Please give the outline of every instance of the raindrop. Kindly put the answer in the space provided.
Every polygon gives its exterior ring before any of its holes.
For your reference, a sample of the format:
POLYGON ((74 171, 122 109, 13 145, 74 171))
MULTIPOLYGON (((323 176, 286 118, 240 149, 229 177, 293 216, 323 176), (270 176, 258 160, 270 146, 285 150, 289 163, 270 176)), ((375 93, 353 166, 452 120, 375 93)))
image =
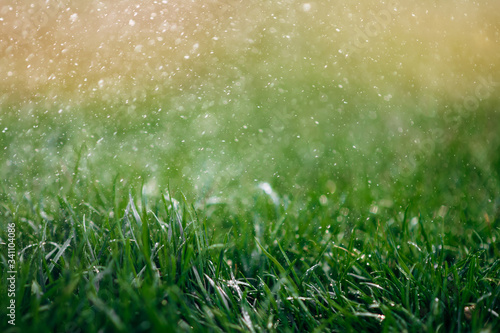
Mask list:
POLYGON ((306 12, 310 11, 312 6, 311 5, 310 3, 305 3, 302 5, 302 9, 305 13, 306 12))

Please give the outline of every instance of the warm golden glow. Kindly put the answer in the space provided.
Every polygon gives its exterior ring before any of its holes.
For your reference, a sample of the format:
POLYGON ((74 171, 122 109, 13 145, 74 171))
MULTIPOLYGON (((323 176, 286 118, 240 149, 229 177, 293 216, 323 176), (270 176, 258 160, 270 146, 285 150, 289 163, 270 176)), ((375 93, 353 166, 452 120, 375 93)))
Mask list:
POLYGON ((369 94, 408 95, 415 99, 445 96, 457 98, 473 89, 480 78, 490 75, 498 82, 500 5, 498 1, 475 2, 433 1, 391 1, 361 4, 350 1, 263 1, 247 2, 231 0, 219 1, 73 1, 69 4, 48 0, 32 4, 18 1, 0 6, 1 33, 0 40, 1 91, 4 95, 3 100, 27 100, 39 97, 77 101, 101 100, 112 103, 131 98, 146 98, 152 94, 169 94, 181 90, 209 92, 213 87, 274 84, 289 85, 294 82, 340 85, 353 91, 362 90, 369 94))

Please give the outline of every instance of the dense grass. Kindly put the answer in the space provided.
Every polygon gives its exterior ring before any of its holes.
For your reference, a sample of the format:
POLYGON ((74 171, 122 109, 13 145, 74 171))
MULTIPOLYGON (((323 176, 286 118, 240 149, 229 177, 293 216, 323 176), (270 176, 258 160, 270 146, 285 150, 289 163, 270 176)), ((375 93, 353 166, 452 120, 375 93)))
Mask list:
MULTIPOLYGON (((9 122, 10 131, 2 139, 9 149, 3 152, 4 178, 1 191, 2 243, 6 243, 6 223, 17 224, 17 327, 8 327, 5 315, 0 322, 2 332, 43 332, 252 331, 317 331, 453 332, 496 331, 500 328, 500 263, 499 140, 495 131, 498 113, 477 112, 472 118, 452 129, 439 122, 443 132, 430 151, 407 149, 405 134, 375 148, 369 144, 385 142, 375 129, 389 126, 386 118, 366 120, 358 114, 349 115, 334 141, 327 141, 314 130, 304 132, 309 138, 306 145, 265 147, 269 142, 261 143, 261 149, 285 154, 274 167, 284 176, 270 178, 257 163, 249 165, 249 179, 264 172, 257 182, 244 179, 212 184, 185 198, 177 185, 171 192, 165 179, 181 180, 169 173, 151 186, 149 182, 157 175, 140 173, 140 166, 106 165, 102 156, 92 157, 99 148, 69 129, 80 127, 86 116, 78 116, 71 122, 48 117, 39 124, 46 127, 32 144, 46 150, 42 166, 34 153, 32 160, 23 164, 18 161, 32 152, 14 148, 29 144, 27 140, 16 141, 30 124, 9 122), (335 144, 339 153, 330 158, 300 155, 301 148, 318 143, 335 144), (405 164, 400 158, 410 151, 415 159, 405 164), (348 136, 359 125, 366 136, 348 136), (358 141, 361 151, 345 149, 358 141), (73 137, 53 141, 61 132, 73 137), (336 171, 332 161, 341 164, 336 171)), ((138 137, 131 129, 119 142, 129 144, 138 137)), ((412 120, 429 129, 428 119, 414 114, 412 120)), ((7 271, 6 246, 2 246, 2 272, 7 271)), ((181 165, 197 161, 188 153, 181 165)), ((89 131, 105 130, 94 121, 89 131)), ((235 147, 231 158, 245 155, 235 147)), ((6 306, 6 298, 2 297, 2 314, 6 306)), ((6 290, 6 279, 1 279, 2 290, 6 290)), ((139 138, 138 147, 146 146, 139 138)), ((265 128, 265 123, 252 125, 265 128)), ((107 149, 118 145, 111 142, 107 149)))
POLYGON ((354 2, 350 1, 131 1, 75 1, 6 4, 1 6, 0 65, 2 72, 0 95, 0 332, 500 332, 500 185, 499 2, 405 1, 354 2), (16 327, 10 326, 7 319, 8 224, 16 225, 16 327))
POLYGON ((160 198, 148 198, 146 194, 131 194, 118 184, 112 191, 89 190, 84 200, 76 193, 56 198, 3 198, 2 214, 5 222, 15 222, 19 231, 18 300, 18 331, 138 331, 336 331, 476 331, 481 328, 499 329, 499 272, 498 221, 491 217, 475 218, 456 211, 425 212, 415 215, 416 207, 409 206, 403 213, 383 208, 374 214, 352 211, 337 204, 323 205, 320 198, 312 196, 306 206, 298 208, 293 198, 273 200, 264 192, 253 194, 252 209, 232 213, 216 204, 204 208, 213 211, 211 219, 182 200, 178 202, 165 194, 160 198), (476 308, 468 320, 464 313, 464 309, 472 305, 476 308))

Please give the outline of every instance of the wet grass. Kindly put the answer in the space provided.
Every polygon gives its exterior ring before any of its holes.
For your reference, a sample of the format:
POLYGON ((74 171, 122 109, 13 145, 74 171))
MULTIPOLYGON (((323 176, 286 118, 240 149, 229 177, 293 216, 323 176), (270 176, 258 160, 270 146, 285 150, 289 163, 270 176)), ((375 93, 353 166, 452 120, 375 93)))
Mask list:
MULTIPOLYGON (((202 209, 196 209, 183 199, 179 202, 165 193, 159 198, 150 198, 144 193, 131 193, 118 184, 106 194, 96 189, 84 200, 76 194, 51 198, 11 198, 3 197, 2 214, 4 223, 16 223, 18 235, 17 326, 9 331, 36 332, 159 331, 376 331, 399 332, 496 330, 499 326, 500 266, 498 217, 472 217, 456 211, 416 212, 419 208, 409 205, 403 213, 383 208, 379 212, 363 213, 335 205, 324 205, 321 198, 312 196, 304 208, 292 198, 274 201, 264 192, 255 192, 249 209, 232 212, 222 204, 209 204, 202 209), (212 218, 203 214, 212 209, 212 218)), ((3 271, 8 270, 3 256, 3 271)))
MULTIPOLYGON (((6 225, 15 222, 17 254, 16 327, 8 326, 5 314, 0 321, 1 330, 7 332, 238 332, 320 332, 324 331, 393 332, 496 332, 500 327, 500 205, 498 113, 481 111, 454 127, 444 121, 415 114, 396 120, 380 111, 377 118, 358 113, 326 114, 318 111, 314 117, 290 118, 278 111, 267 118, 257 120, 250 112, 243 119, 223 118, 217 121, 231 122, 227 129, 206 138, 197 131, 169 149, 164 143, 150 150, 147 146, 166 131, 174 138, 191 129, 201 129, 195 112, 177 120, 178 127, 168 128, 171 115, 159 115, 151 131, 141 114, 117 115, 108 120, 104 115, 45 117, 16 122, 16 112, 6 112, 2 121, 9 129, 3 137, 1 197, 1 271, 7 272, 6 225), (204 183, 195 177, 206 160, 220 161, 220 165, 241 165, 234 170, 213 167, 212 179, 204 183), (192 153, 200 147, 222 149, 206 158, 192 153), (216 144, 236 134, 240 146, 216 144), (159 169, 143 166, 158 157, 159 169), (160 150, 148 159, 148 152, 160 150)), ((1 313, 5 313, 7 298, 3 296, 1 313)), ((1 289, 6 291, 6 280, 2 274, 1 289)))
POLYGON ((0 100, 0 332, 476 332, 500 332, 500 124, 498 2, 462 1, 459 7, 448 1, 319 2, 167 1, 120 1, 85 1, 1 4, 1 73, 0 100), (16 327, 8 324, 9 227, 15 223, 16 327))

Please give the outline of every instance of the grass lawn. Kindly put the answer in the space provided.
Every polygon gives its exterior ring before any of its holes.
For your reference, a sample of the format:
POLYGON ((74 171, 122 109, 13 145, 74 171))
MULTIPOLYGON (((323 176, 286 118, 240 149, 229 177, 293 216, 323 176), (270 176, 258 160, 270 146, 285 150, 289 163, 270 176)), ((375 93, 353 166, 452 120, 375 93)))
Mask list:
MULTIPOLYGON (((261 1, 258 10, 239 4, 217 6, 219 15, 194 24, 196 5, 181 2, 165 23, 152 27, 161 13, 130 16, 123 1, 110 8, 94 3, 66 11, 30 34, 0 40, 1 62, 9 74, 0 90, 0 332, 500 332, 500 115, 497 13, 484 5, 464 5, 469 15, 448 16, 450 8, 431 8, 402 1, 384 33, 369 34, 368 46, 355 48, 364 25, 350 22, 363 12, 343 12, 347 7, 318 8, 317 3, 279 5, 261 1), (98 14, 109 11, 127 18, 119 29, 98 14), (77 25, 86 18, 88 31, 77 25), (442 45, 444 31, 452 36, 442 45)), ((1 22, 11 19, 5 6, 1 22)))
MULTIPOLYGON (((33 125, 33 120, 8 123, 2 158, 4 180, 1 187, 2 244, 2 271, 7 272, 7 224, 15 223, 16 265, 16 327, 8 326, 4 316, 1 322, 3 332, 194 331, 382 331, 407 332, 496 331, 500 326, 500 259, 499 145, 500 114, 481 110, 451 131, 442 133, 439 144, 420 150, 401 134, 375 148, 387 133, 383 116, 360 123, 361 115, 352 114, 332 137, 310 126, 289 135, 304 137, 292 148, 282 145, 258 143, 270 128, 252 117, 245 126, 255 132, 239 140, 245 149, 229 147, 225 156, 235 160, 233 167, 243 171, 239 179, 223 167, 206 188, 196 187, 198 174, 204 177, 201 162, 191 155, 198 143, 196 135, 187 137, 190 148, 172 152, 171 165, 192 165, 191 174, 176 178, 160 167, 156 174, 140 164, 152 162, 141 129, 148 123, 136 124, 114 141, 113 134, 102 136, 98 131, 119 131, 120 124, 106 125, 88 122, 94 115, 72 115, 71 122, 51 115, 33 125), (294 149, 313 150, 315 145, 324 147, 317 157, 293 153, 294 149), (265 152, 284 155, 274 164, 266 164, 265 152), (123 146, 136 144, 139 150, 127 152, 123 146), (361 127, 352 138, 348 135, 356 125, 361 127), (261 158, 254 156, 252 144, 260 151, 261 158), (414 152, 413 162, 404 159, 414 152), (181 192, 184 185, 191 195, 181 192)), ((147 135, 161 135, 170 115, 161 115, 160 128, 147 135)), ((2 313, 6 309, 8 298, 2 297, 2 313)), ((2 290, 7 290, 7 280, 2 277, 2 290)), ((161 146, 157 155, 169 155, 161 146)), ((283 126, 294 126, 295 118, 283 126)), ((270 141, 287 137, 283 133, 270 141)), ((415 123, 424 120, 411 116, 415 123)))

